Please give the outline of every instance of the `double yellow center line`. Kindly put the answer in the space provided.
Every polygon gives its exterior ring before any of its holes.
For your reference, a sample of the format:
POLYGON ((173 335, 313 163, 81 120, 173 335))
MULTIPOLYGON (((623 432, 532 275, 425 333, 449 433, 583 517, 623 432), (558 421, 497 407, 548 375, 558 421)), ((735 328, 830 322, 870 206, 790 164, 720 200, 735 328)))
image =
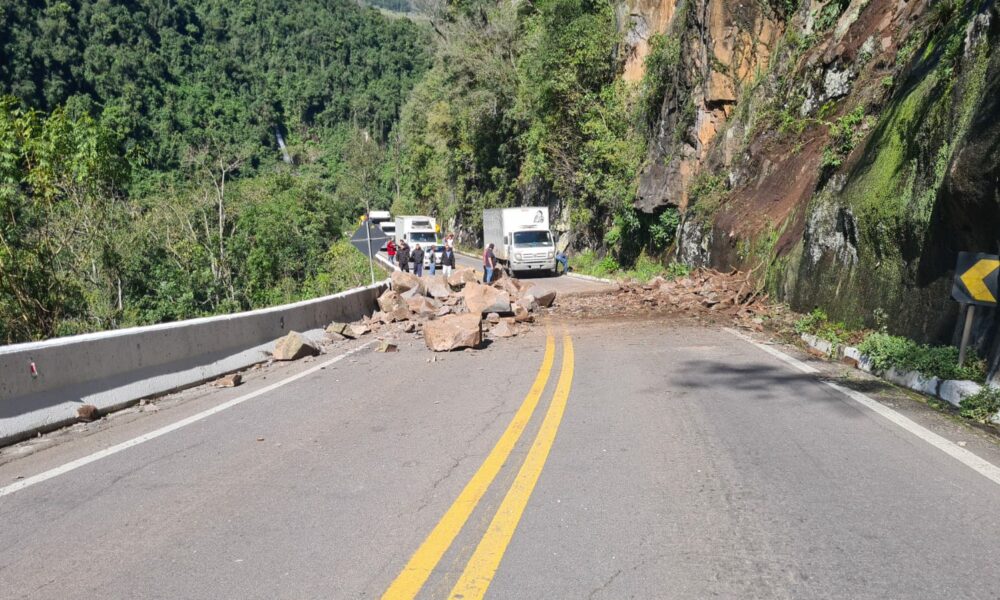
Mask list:
MULTIPOLYGON (((526 458, 486 532, 449 596, 466 600, 482 598, 493 578, 536 484, 552 447, 568 400, 574 372, 574 354, 571 338, 565 334, 561 371, 553 399, 526 458)), ((525 399, 505 431, 478 470, 384 594, 383 600, 411 599, 415 597, 468 519, 510 455, 531 419, 547 384, 554 363, 555 339, 549 334, 541 367, 525 399)))

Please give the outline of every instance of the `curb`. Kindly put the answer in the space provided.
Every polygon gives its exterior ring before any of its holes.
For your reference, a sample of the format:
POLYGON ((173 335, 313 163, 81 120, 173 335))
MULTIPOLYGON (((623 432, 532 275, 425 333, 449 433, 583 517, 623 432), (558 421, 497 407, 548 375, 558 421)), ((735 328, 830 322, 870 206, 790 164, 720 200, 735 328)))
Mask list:
MULTIPOLYGON (((799 335, 809 348, 829 358, 838 359, 845 363, 852 364, 859 369, 916 392, 942 400, 959 409, 963 399, 980 391, 984 386, 968 380, 942 380, 936 377, 927 377, 916 371, 903 371, 893 368, 880 372, 873 367, 871 358, 864 355, 855 347, 834 344, 811 334, 803 333, 799 335)), ((991 420, 1000 426, 1000 411, 991 420)))

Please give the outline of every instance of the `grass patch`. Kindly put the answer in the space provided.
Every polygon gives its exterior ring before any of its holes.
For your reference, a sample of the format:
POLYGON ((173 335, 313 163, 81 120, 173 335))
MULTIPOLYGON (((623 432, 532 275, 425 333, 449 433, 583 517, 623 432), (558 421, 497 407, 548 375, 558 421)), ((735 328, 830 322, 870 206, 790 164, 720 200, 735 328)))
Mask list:
POLYGON ((621 265, 610 255, 600 257, 592 250, 586 250, 570 257, 570 265, 573 272, 600 278, 615 279, 632 279, 645 283, 656 277, 671 279, 687 276, 691 270, 689 266, 675 262, 665 265, 642 252, 631 267, 626 268, 621 265))
POLYGON ((992 418, 1000 412, 1000 389, 990 386, 984 386, 979 392, 963 399, 960 404, 960 414, 964 417, 983 423, 988 424, 992 422, 992 418))
POLYGON ((817 308, 794 323, 794 330, 800 334, 810 334, 836 345, 842 344, 848 341, 852 333, 843 322, 832 322, 822 309, 817 308))
POLYGON ((885 371, 893 367, 906 371, 916 371, 927 377, 936 377, 943 379, 969 380, 984 383, 986 375, 986 361, 974 355, 970 356, 964 366, 958 367, 958 349, 952 346, 932 346, 919 344, 907 338, 876 332, 867 336, 858 347, 861 353, 869 357, 876 371, 885 371))

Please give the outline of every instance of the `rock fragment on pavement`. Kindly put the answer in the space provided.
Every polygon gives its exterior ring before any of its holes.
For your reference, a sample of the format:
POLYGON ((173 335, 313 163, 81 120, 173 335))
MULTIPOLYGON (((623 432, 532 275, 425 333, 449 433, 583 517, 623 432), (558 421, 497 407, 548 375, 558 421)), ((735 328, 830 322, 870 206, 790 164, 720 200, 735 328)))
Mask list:
POLYGON ((476 348, 482 343, 481 317, 477 312, 459 315, 450 315, 427 322, 423 329, 424 339, 428 348, 436 352, 449 351, 462 348, 476 348))
POLYGON ((486 285, 471 283, 465 286, 462 292, 462 297, 469 312, 477 315, 494 312, 499 313, 511 313, 511 302, 509 293, 486 285))
POLYGON ((217 387, 236 387, 242 384, 242 376, 238 373, 232 373, 216 380, 213 384, 217 387))
POLYGON ((390 289, 385 291, 377 300, 380 311, 387 314, 390 314, 401 308, 406 308, 406 302, 401 298, 400 293, 395 290, 390 289))
POLYGON ((457 267, 450 275, 447 280, 450 287, 456 290, 460 290, 464 288, 464 286, 471 283, 475 283, 478 281, 477 272, 469 267, 457 267))
POLYGON ((292 331, 285 336, 276 341, 274 351, 272 355, 275 360, 284 361, 298 360, 307 356, 314 356, 320 353, 319 349, 299 332, 292 331))
POLYGON ((82 421, 88 422, 97 419, 99 416, 99 412, 96 406, 91 404, 85 404, 78 407, 77 412, 77 417, 82 421))

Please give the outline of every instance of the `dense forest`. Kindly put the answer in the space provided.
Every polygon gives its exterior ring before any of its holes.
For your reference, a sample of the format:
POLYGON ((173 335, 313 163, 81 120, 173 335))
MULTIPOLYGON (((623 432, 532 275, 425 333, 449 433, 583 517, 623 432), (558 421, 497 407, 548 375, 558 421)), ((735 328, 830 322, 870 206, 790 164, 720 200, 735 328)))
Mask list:
POLYGON ((404 199, 415 204, 399 208, 431 211, 475 239, 483 208, 527 204, 551 205, 561 217, 555 229, 577 248, 598 248, 613 260, 629 263, 642 251, 661 252, 672 241, 678 222, 678 210, 671 208, 644 214, 635 209, 636 177, 644 159, 651 126, 643 117, 647 104, 658 106, 656 82, 648 77, 639 82, 625 82, 620 76, 628 55, 615 4, 597 0, 540 0, 532 3, 458 2, 428 6, 437 42, 434 64, 414 90, 402 113, 404 199))
POLYGON ((325 293, 364 282, 364 264, 343 239, 367 203, 399 213, 432 213, 467 246, 480 242, 482 208, 516 205, 548 205, 560 246, 604 273, 632 265, 670 262, 752 271, 766 292, 805 311, 821 305, 853 323, 881 323, 924 339, 946 339, 955 320, 947 291, 957 250, 996 250, 997 91, 1000 87, 1000 9, 995 1, 759 0, 738 3, 713 0, 533 0, 371 0, 368 7, 346 0, 84 0, 35 2, 16 0, 0 5, 0 341, 10 342, 264 306, 325 293))
POLYGON ((219 3, 208 0, 81 0, 38 3, 18 0, 0 5, 0 332, 0 342, 12 342, 259 307, 336 291, 366 281, 367 265, 342 237, 369 203, 386 208, 397 192, 393 153, 398 153, 397 118, 410 90, 429 65, 428 35, 407 19, 387 19, 376 10, 339 0, 268 0, 219 3))

